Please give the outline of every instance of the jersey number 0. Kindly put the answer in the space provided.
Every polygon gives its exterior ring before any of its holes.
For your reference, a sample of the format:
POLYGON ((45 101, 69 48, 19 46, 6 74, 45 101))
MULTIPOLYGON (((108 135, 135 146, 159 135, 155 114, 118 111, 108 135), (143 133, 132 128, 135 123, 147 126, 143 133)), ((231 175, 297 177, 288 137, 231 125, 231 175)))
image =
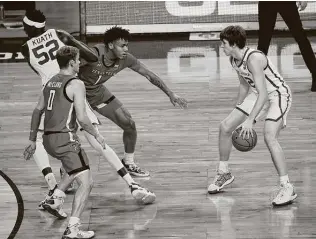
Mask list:
POLYGON ((44 51, 40 51, 44 48, 44 45, 40 45, 33 49, 32 50, 33 53, 36 58, 39 59, 38 64, 41 65, 42 65, 50 61, 51 60, 55 60, 56 58, 56 52, 59 48, 59 45, 57 40, 54 39, 49 41, 45 44, 46 49, 52 45, 51 49, 50 47, 48 51, 49 52, 44 51))
POLYGON ((52 110, 53 106, 54 96, 55 98, 55 92, 57 91, 53 90, 50 90, 49 97, 47 105, 47 110, 52 110))

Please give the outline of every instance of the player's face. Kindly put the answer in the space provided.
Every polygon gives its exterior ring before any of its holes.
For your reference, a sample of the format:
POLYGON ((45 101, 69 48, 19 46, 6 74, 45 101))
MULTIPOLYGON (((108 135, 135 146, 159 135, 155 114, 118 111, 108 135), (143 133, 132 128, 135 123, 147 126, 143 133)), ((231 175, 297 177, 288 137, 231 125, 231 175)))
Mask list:
POLYGON ((79 71, 80 61, 80 57, 78 53, 73 64, 73 69, 75 73, 78 73, 79 71))
POLYGON ((121 59, 125 58, 128 51, 128 41, 123 39, 119 39, 113 42, 113 48, 112 50, 114 54, 117 58, 121 59))
POLYGON ((223 39, 221 42, 221 48, 223 48, 224 52, 227 56, 231 56, 233 49, 233 48, 226 39, 223 39))

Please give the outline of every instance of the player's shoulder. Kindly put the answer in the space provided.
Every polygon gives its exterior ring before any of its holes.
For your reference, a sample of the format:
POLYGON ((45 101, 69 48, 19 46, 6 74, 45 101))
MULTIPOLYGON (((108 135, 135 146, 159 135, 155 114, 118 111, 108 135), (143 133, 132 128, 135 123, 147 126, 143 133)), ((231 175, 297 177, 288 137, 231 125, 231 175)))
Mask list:
POLYGON ((262 52, 258 50, 254 49, 249 53, 247 60, 247 65, 251 67, 259 66, 264 68, 265 67, 267 63, 267 59, 266 55, 262 52))
POLYGON ((97 44, 93 46, 92 47, 92 48, 97 54, 99 56, 103 55, 105 52, 105 45, 100 43, 98 44, 97 44))

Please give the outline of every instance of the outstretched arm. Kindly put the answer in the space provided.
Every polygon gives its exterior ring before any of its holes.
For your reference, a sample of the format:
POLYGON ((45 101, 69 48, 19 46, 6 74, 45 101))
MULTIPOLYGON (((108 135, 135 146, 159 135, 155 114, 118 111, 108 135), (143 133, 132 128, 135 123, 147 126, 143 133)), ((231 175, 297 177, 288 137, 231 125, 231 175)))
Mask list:
POLYGON ((67 32, 62 30, 56 30, 57 33, 59 38, 66 44, 78 48, 80 51, 80 56, 85 60, 88 62, 93 62, 98 61, 98 57, 94 50, 92 49, 84 43, 80 41, 79 41, 73 36, 67 32))
POLYGON ((147 78, 151 83, 159 88, 169 97, 172 104, 174 105, 178 104, 181 108, 186 108, 187 106, 187 102, 185 99, 181 98, 178 96, 167 87, 165 83, 161 80, 159 76, 158 76, 148 69, 147 69, 145 65, 138 61, 137 62, 137 63, 129 67, 133 70, 143 76, 147 78))

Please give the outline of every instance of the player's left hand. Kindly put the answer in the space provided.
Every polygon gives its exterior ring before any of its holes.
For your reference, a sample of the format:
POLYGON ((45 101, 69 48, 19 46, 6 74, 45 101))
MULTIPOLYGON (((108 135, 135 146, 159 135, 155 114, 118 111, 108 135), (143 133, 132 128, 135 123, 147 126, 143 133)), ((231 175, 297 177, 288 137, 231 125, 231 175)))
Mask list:
POLYGON ((241 126, 241 130, 239 136, 242 136, 243 139, 245 139, 247 135, 247 139, 249 139, 250 133, 253 138, 253 132, 252 127, 253 129, 253 124, 254 124, 252 120, 246 119, 242 125, 241 126))
POLYGON ((174 93, 171 93, 169 97, 170 97, 170 100, 171 102, 174 106, 179 105, 181 109, 187 108, 187 104, 188 104, 186 100, 185 99, 180 97, 174 93))
POLYGON ((30 140, 28 145, 25 149, 23 153, 24 158, 25 160, 29 160, 33 155, 35 153, 36 147, 36 142, 31 141, 30 140))

